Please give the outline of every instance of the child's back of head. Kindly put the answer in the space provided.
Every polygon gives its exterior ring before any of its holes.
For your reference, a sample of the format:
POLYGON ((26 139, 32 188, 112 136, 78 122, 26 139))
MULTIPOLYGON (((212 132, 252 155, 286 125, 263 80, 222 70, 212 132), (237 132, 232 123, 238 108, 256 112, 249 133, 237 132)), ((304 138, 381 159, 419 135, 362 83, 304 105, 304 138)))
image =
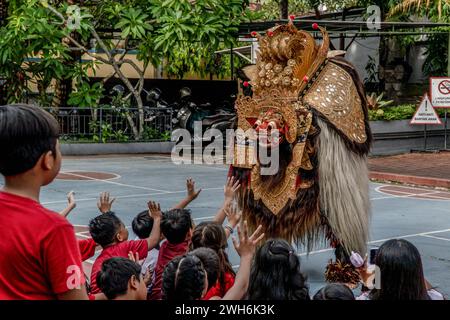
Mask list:
POLYGON ((355 300, 354 294, 353 293, 346 285, 338 283, 331 283, 322 288, 314 295, 313 300, 355 300))
POLYGON ((207 274, 202 262, 196 255, 185 255, 176 257, 168 264, 164 271, 162 279, 162 296, 164 300, 196 300, 201 299, 205 292, 208 285, 207 282, 207 274))
POLYGON ((141 268, 138 264, 126 258, 120 257, 113 257, 103 262, 101 270, 97 275, 97 283, 102 292, 105 294, 108 299, 115 299, 121 297, 136 300, 145 300, 146 298, 147 292, 144 280, 141 275, 141 268))
POLYGON ((89 231, 92 237, 95 242, 103 247, 103 248, 116 242, 117 241, 127 241, 126 229, 122 221, 113 213, 109 212, 100 215, 92 219, 89 224, 89 231))
POLYGON ((145 210, 141 212, 133 219, 132 224, 132 229, 133 231, 139 239, 145 239, 149 237, 151 233, 153 226, 153 220, 150 216, 148 212, 148 210, 145 210))
POLYGON ((208 286, 208 290, 216 284, 218 278, 219 268, 220 260, 219 262, 219 257, 213 249, 207 248, 201 247, 203 248, 198 248, 188 253, 188 255, 194 255, 200 259, 207 274, 208 286))
POLYGON ((42 182, 43 185, 50 183, 55 177, 59 171, 61 157, 57 143, 59 135, 59 124, 49 113, 38 107, 16 104, 18 105, 10 105, 0 106, 0 173, 6 177, 22 174, 35 167, 38 162, 44 154, 53 157, 54 163, 51 168, 45 168, 48 174, 42 182))
POLYGON ((164 213, 161 222, 161 232, 170 244, 177 244, 181 243, 186 240, 187 236, 192 228, 193 225, 190 210, 186 209, 173 209, 164 213))
POLYGON ((202 222, 196 226, 193 232, 191 244, 191 248, 194 249, 205 247, 210 248, 215 251, 218 255, 219 259, 219 272, 218 277, 221 288, 225 288, 226 272, 234 276, 235 274, 226 252, 227 243, 227 239, 223 226, 215 222, 208 222, 204 221, 206 222, 202 222))

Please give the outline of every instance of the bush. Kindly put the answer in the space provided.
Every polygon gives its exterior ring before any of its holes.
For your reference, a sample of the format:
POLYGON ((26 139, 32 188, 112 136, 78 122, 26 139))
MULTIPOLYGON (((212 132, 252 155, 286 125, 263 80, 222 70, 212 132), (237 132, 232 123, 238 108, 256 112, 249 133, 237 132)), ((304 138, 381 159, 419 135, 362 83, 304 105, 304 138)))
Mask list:
MULTIPOLYGON (((376 110, 369 110, 369 121, 381 121, 404 120, 410 120, 413 116, 418 106, 411 104, 405 104, 396 106, 388 107, 376 110)), ((440 117, 443 117, 445 110, 443 109, 436 109, 436 110, 440 117)))

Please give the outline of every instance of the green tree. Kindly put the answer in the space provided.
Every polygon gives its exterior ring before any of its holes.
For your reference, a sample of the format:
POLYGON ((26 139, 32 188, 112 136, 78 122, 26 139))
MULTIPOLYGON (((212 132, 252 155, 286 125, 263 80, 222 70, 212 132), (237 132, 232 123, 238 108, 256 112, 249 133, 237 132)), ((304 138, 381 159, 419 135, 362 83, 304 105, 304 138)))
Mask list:
MULTIPOLYGON (((239 0, 128 0, 119 2, 114 0, 96 1, 97 0, 72 1, 14 0, 9 21, 0 31, 0 74, 5 76, 10 84, 10 101, 21 101, 29 88, 27 82, 33 82, 39 89, 40 104, 49 106, 51 102, 47 94, 48 87, 56 81, 58 91, 62 84, 67 83, 66 89, 71 89, 73 79, 75 89, 70 100, 73 105, 78 101, 92 101, 93 105, 98 104, 98 93, 102 86, 94 87, 89 84, 87 73, 96 63, 83 64, 75 58, 83 54, 89 55, 93 61, 110 65, 114 71, 103 80, 103 83, 115 76, 121 79, 128 91, 122 99, 133 101, 129 105, 139 108, 139 115, 137 121, 128 116, 136 140, 140 138, 143 132, 143 102, 141 96, 143 89, 145 71, 151 63, 155 66, 163 65, 169 75, 181 78, 188 72, 203 72, 214 60, 214 53, 221 45, 228 47, 235 43, 238 27, 244 16, 247 1, 239 0), (126 64, 132 67, 139 76, 135 85, 126 77, 122 68, 126 64), (131 50, 138 50, 137 58, 144 63, 142 67, 127 57, 131 50), (80 91, 91 94, 93 99, 80 100, 80 91), (72 7, 73 3, 79 4, 79 12, 72 7), (120 39, 113 39, 116 34, 120 34, 120 39)), ((67 100, 67 94, 61 94, 59 100, 67 100)), ((66 102, 58 101, 60 105, 66 102)))

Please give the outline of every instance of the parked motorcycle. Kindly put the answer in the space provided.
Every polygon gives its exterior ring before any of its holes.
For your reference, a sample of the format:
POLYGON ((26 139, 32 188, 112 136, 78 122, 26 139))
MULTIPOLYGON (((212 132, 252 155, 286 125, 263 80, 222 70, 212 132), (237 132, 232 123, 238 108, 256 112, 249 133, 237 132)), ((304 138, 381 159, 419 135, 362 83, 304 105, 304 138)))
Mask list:
POLYGON ((177 118, 179 122, 180 127, 188 130, 194 135, 194 123, 201 120, 202 129, 201 131, 202 137, 208 129, 219 129, 225 138, 226 129, 231 129, 233 126, 235 115, 234 109, 231 103, 224 102, 219 108, 214 107, 209 103, 198 105, 191 101, 192 94, 190 88, 185 87, 180 90, 180 108, 177 114, 177 118))
POLYGON ((158 88, 153 88, 148 91, 144 90, 147 94, 146 98, 147 104, 144 109, 146 116, 145 121, 148 123, 156 122, 151 125, 162 132, 171 131, 178 127, 178 120, 176 116, 177 112, 175 105, 169 105, 166 101, 162 99, 162 91, 158 88), (171 119, 170 122, 166 120, 171 119))

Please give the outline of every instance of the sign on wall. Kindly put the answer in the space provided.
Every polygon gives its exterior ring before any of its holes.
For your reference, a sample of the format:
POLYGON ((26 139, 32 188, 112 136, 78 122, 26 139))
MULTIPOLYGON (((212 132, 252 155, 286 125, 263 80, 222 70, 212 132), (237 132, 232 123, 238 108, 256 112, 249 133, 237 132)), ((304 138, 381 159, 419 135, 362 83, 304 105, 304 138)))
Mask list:
POLYGON ((410 122, 410 124, 434 125, 438 125, 442 124, 442 123, 436 111, 431 103, 429 97, 428 99, 428 94, 425 94, 413 117, 410 122))
POLYGON ((431 104, 436 108, 450 108, 450 77, 430 77, 430 84, 431 104))

